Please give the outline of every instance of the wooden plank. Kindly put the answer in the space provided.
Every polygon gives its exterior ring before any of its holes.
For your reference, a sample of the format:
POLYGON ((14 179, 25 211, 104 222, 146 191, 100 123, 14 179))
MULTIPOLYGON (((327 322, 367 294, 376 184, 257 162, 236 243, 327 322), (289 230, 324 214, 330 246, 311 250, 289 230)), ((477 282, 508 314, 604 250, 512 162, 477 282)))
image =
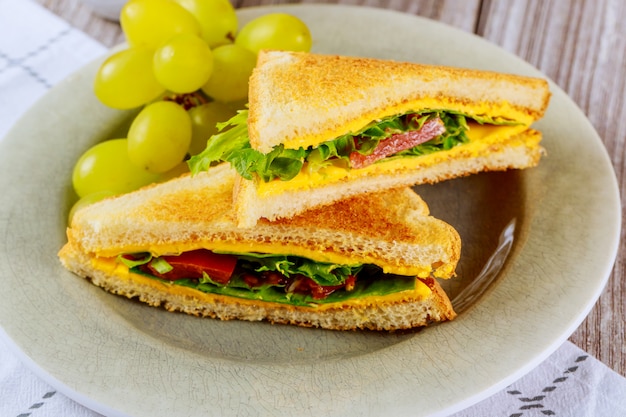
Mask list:
MULTIPOLYGON (((461 1, 457 0, 421 0, 417 1, 403 0, 308 0, 301 1, 282 0, 231 0, 237 8, 280 4, 303 3, 316 3, 356 5, 389 9, 414 14, 446 23, 470 32, 474 31, 477 21, 478 12, 480 8, 480 0, 461 1)), ((94 16, 88 6, 83 5, 80 0, 36 0, 41 4, 76 27, 109 47, 122 43, 124 38, 118 24, 94 16)))
POLYGON ((298 3, 309 4, 315 3, 320 4, 335 4, 381 8, 399 11, 417 15, 446 23, 452 25, 469 32, 473 32, 477 23, 477 18, 480 7, 480 0, 470 0, 466 1, 454 0, 377 0, 305 0, 301 1, 285 0, 234 0, 233 3, 236 7, 247 7, 263 5, 282 4, 298 3))
MULTIPOLYGON (((624 162, 626 131, 626 76, 626 27, 622 24, 626 18, 626 4, 621 0, 584 0, 571 2, 534 0, 487 1, 478 26, 478 34, 498 44, 533 64, 548 76, 574 100, 588 117, 605 144, 614 167, 622 196, 626 195, 625 175, 626 167, 624 162)), ((626 256, 626 247, 622 244, 619 250, 618 259, 607 287, 588 317, 572 336, 570 340, 621 374, 626 376, 625 317, 626 284, 624 276, 624 260, 626 256)), ((622 229, 621 242, 625 241, 626 235, 622 229)), ((624 208, 621 216, 626 215, 624 208)))
POLYGON ((118 23, 101 18, 93 13, 91 9, 79 0, 36 0, 49 10, 68 22, 74 27, 84 32, 108 47, 114 46, 123 42, 124 37, 118 23))

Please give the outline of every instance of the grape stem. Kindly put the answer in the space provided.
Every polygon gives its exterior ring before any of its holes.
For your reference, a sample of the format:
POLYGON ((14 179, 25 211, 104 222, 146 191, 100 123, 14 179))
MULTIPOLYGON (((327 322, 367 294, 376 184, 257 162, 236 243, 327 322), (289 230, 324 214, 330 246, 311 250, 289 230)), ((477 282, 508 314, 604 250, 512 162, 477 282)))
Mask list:
POLYGON ((163 98, 164 101, 172 101, 182 106, 186 111, 194 107, 199 106, 208 102, 209 100, 199 91, 191 93, 177 94, 170 95, 163 98))

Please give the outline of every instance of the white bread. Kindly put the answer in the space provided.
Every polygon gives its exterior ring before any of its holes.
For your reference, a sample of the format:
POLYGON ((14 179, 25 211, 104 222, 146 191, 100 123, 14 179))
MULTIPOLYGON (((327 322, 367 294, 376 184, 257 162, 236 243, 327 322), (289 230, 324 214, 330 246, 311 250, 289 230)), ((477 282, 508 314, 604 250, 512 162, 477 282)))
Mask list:
POLYGON ((454 318, 455 314, 446 294, 432 277, 452 278, 460 255, 460 239, 458 233, 448 224, 429 215, 428 207, 418 195, 406 188, 359 196, 272 223, 263 221, 254 229, 241 229, 236 226, 232 210, 232 188, 237 174, 224 164, 192 177, 187 175, 131 193, 101 201, 76 212, 67 231, 68 242, 59 253, 60 261, 67 269, 109 291, 174 311, 223 319, 262 320, 332 329, 366 329, 389 330, 409 328, 454 318), (204 293, 193 289, 164 283, 144 276, 131 273, 124 264, 116 262, 117 254, 148 251, 156 255, 176 253, 200 248, 299 255, 323 262, 343 260, 347 263, 374 263, 390 273, 421 276, 425 280, 416 282, 416 290, 376 297, 349 300, 312 307, 306 307, 257 301, 204 293))
POLYGON ((549 100, 550 94, 547 82, 543 79, 485 71, 365 58, 281 51, 261 51, 249 85, 249 111, 248 128, 252 148, 268 154, 274 146, 281 144, 288 148, 315 146, 322 142, 356 131, 371 122, 385 117, 428 108, 451 110, 477 116, 502 117, 528 125, 543 116, 549 100))

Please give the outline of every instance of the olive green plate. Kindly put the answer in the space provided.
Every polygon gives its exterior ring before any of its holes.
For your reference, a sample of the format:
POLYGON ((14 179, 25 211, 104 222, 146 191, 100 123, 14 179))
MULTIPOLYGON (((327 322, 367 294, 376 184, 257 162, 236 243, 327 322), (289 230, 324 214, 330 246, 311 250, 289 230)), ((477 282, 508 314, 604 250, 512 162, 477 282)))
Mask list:
MULTIPOLYGON (((603 289, 615 259, 621 219, 617 183, 605 149, 586 117, 558 87, 552 85, 553 97, 545 118, 536 126, 544 132, 544 145, 549 154, 537 168, 528 171, 485 174, 418 188, 436 216, 445 219, 459 230, 464 244, 457 278, 444 283, 460 315, 455 321, 414 332, 394 333, 324 331, 263 323, 225 322, 170 313, 107 293, 62 269, 55 255, 64 242, 66 216, 74 198, 70 185, 71 170, 78 156, 95 142, 123 134, 130 114, 105 108, 92 96, 91 85, 98 63, 91 64, 60 83, 27 113, 0 144, 0 276, 1 282, 0 331, 34 372, 74 400, 104 414, 142 416, 291 416, 442 415, 469 405, 502 388, 536 366, 566 340, 587 315, 603 289)), ((270 11, 287 11, 299 16, 311 27, 316 52, 347 54, 480 68, 535 75, 538 71, 505 51, 473 35, 415 16, 362 7, 302 5, 241 10, 241 22, 270 11)))

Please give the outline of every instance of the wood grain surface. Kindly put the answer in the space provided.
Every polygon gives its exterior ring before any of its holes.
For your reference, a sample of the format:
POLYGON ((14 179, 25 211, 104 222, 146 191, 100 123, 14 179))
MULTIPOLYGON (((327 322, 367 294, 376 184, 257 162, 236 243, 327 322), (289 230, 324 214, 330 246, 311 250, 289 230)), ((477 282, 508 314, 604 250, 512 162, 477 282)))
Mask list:
MULTIPOLYGON (((621 194, 625 195, 626 89, 626 15, 626 3, 622 0, 503 0, 499 1, 483 0, 302 0, 230 0, 237 8, 264 5, 295 3, 335 3, 391 9, 417 15, 439 21, 483 37, 526 60, 538 68, 570 95, 588 117, 604 142, 614 167, 621 194)), ((626 376, 626 279, 624 275, 626 252, 622 242, 614 269, 607 286, 591 313, 570 338, 571 341, 622 375, 626 376)), ((117 23, 100 18, 78 0, 36 0, 73 25, 107 46, 113 46, 123 41, 124 37, 117 23)), ((624 242, 624 229, 620 241, 624 242)))

